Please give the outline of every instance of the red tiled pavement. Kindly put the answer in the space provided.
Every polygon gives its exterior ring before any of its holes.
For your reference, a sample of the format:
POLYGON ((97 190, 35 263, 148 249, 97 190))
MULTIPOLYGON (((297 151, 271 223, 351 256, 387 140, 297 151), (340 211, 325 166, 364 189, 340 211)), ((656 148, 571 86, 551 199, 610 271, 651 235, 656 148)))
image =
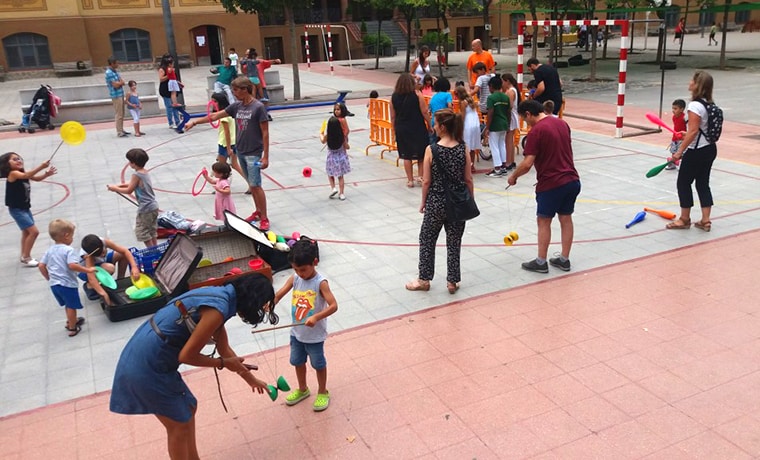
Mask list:
MULTIPOLYGON (((374 458, 760 458, 760 400, 756 396, 760 381, 760 293, 751 288, 760 276, 760 267, 742 262, 742 255, 760 253, 760 230, 455 303, 332 335, 329 340, 331 407, 323 413, 313 413, 310 400, 291 408, 250 392, 237 376, 222 371, 221 382, 230 413, 222 412, 212 371, 203 368, 185 375, 198 400, 198 445, 203 459, 374 458), (586 308, 601 298, 627 300, 598 309, 586 308)), ((11 459, 121 459, 166 458, 164 430, 152 416, 130 417, 108 413, 107 392, 0 419, 1 457, 11 459)), ((276 361, 292 381, 286 350, 249 357, 250 362, 276 361)))

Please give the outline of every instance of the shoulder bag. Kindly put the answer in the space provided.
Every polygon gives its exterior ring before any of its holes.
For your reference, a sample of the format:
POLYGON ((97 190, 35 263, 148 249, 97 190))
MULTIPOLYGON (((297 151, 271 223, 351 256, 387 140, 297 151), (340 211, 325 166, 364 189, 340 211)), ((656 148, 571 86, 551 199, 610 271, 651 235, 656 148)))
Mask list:
POLYGON ((481 214, 474 199, 468 187, 464 183, 452 180, 447 170, 439 160, 437 143, 431 146, 433 158, 441 169, 444 175, 443 179, 445 194, 445 207, 447 220, 451 222, 459 222, 473 219, 481 214))

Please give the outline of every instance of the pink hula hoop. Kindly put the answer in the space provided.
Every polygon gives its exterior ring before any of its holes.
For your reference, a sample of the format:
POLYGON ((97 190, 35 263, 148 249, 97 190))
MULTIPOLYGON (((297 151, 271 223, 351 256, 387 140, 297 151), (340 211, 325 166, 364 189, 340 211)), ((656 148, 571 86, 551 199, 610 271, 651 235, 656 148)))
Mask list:
POLYGON ((219 109, 218 105, 215 100, 210 100, 207 105, 207 115, 209 118, 209 122, 213 129, 214 128, 218 128, 220 123, 219 119, 215 122, 211 120, 210 116, 212 112, 212 107, 214 108, 214 112, 219 111, 219 109))
POLYGON ((203 171, 201 171, 196 177, 194 181, 191 189, 191 193, 194 197, 199 195, 204 189, 206 185, 206 183, 205 179, 204 179, 200 188, 197 192, 196 187, 199 180, 204 178, 203 177, 203 171))

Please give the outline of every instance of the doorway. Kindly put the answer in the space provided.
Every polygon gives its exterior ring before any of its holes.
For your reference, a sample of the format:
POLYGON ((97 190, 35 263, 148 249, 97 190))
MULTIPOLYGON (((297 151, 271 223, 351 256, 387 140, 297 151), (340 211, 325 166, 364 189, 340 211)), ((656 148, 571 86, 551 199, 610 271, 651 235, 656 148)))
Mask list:
POLYGON ((225 54, 223 49, 221 36, 222 30, 220 27, 213 25, 202 25, 191 30, 192 39, 195 56, 195 63, 200 66, 217 65, 222 65, 225 54))
POLYGON ((470 27, 457 27, 456 32, 457 43, 456 44, 456 51, 468 51, 470 48, 470 35, 469 37, 470 27))

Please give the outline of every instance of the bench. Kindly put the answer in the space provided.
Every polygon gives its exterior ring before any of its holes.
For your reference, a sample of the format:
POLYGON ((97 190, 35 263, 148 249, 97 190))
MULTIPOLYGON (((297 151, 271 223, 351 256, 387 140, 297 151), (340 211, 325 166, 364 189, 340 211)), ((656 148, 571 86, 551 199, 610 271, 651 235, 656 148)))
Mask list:
MULTIPOLYGON (((187 68, 193 68, 193 62, 191 56, 188 54, 177 55, 178 62, 178 66, 180 69, 187 68)), ((163 56, 154 56, 154 65, 158 68, 162 60, 163 56)))
POLYGON ((91 61, 78 61, 74 62, 53 63, 53 67, 56 77, 91 76, 93 71, 91 61))
MULTIPOLYGON (((109 97, 105 82, 101 84, 53 88, 53 92, 62 99, 61 105, 58 109, 58 116, 52 119, 54 125, 59 125, 67 121, 90 122, 112 120, 114 118, 113 103, 109 97)), ((142 81, 137 83, 143 109, 141 113, 142 118, 160 115, 165 112, 159 108, 159 98, 155 81, 142 81)), ((23 89, 18 92, 24 112, 29 109, 33 97, 38 88, 32 89, 23 89)), ((125 120, 130 118, 128 110, 126 110, 125 120)))
MULTIPOLYGON (((267 86, 267 90, 269 97, 269 103, 280 103, 285 101, 284 86, 280 82, 279 70, 265 70, 264 75, 267 86)), ((214 84, 217 79, 217 75, 213 74, 207 75, 207 93, 209 100, 214 91, 214 84)))

